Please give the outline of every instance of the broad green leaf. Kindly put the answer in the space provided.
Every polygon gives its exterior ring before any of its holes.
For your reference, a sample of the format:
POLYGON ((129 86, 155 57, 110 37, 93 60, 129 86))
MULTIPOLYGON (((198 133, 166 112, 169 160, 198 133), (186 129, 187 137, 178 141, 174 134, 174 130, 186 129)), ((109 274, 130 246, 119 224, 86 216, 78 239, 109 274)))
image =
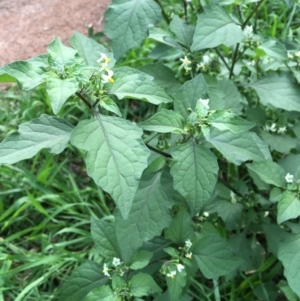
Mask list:
POLYGON ((283 293, 287 300, 290 301, 299 301, 299 299, 296 294, 295 294, 285 280, 280 280, 278 286, 283 293))
POLYGON ((184 20, 180 19, 175 13, 174 16, 171 22, 170 23, 170 29, 175 35, 178 41, 178 42, 187 47, 190 47, 193 41, 193 37, 195 29, 195 27, 191 25, 187 24, 188 23, 184 20))
POLYGON ((148 265, 153 255, 152 253, 148 251, 141 250, 137 252, 136 252, 132 258, 131 259, 130 269, 136 270, 141 269, 148 265))
POLYGON ((176 271, 176 273, 174 277, 175 278, 167 277, 166 276, 166 280, 168 289, 167 291, 169 296, 169 300, 172 301, 176 301, 180 300, 180 295, 182 294, 183 288, 186 284, 187 279, 186 278, 187 275, 185 269, 180 272, 178 270, 177 271, 175 266, 171 269, 176 271))
POLYGON ((175 147, 171 154, 174 159, 174 161, 171 167, 171 173, 174 179, 174 187, 186 200, 190 208, 191 215, 194 216, 202 209, 206 202, 210 197, 217 181, 218 167, 217 159, 211 151, 207 148, 197 144, 195 141, 190 141, 182 145, 175 147))
POLYGON ((237 115, 231 112, 225 111, 216 111, 211 113, 208 117, 208 122, 214 127, 222 131, 230 130, 232 133, 239 134, 249 130, 250 129, 257 125, 253 123, 243 119, 237 115))
POLYGON ((69 78, 63 79, 51 77, 47 81, 47 83, 46 90, 49 96, 54 114, 58 114, 58 113, 62 107, 69 97, 73 95, 77 92, 79 83, 76 79, 72 78, 69 78))
POLYGON ((291 234, 288 233, 276 224, 272 223, 274 224, 263 224, 262 227, 266 237, 267 241, 268 251, 278 257, 278 251, 281 241, 282 241, 291 234))
POLYGON ((123 259, 126 263, 135 252, 144 242, 149 240, 156 236, 160 235, 163 229, 169 226, 171 219, 171 213, 170 208, 172 207, 173 203, 169 195, 166 193, 164 188, 161 183, 161 172, 154 174, 145 174, 140 181, 139 189, 138 190, 133 201, 132 208, 127 219, 125 220, 118 216, 116 218, 116 234, 119 244, 122 248, 123 259))
POLYGON ((267 161, 258 162, 254 162, 246 165, 248 169, 252 170, 255 174, 257 174, 262 181, 268 184, 274 185, 274 186, 286 188, 285 177, 286 173, 282 167, 276 163, 271 161, 272 160, 265 160, 267 161))
POLYGON ((183 117, 179 114, 172 110, 161 109, 161 110, 145 121, 142 122, 138 124, 138 126, 145 130, 150 131, 154 131, 160 133, 167 133, 172 132, 179 133, 183 131, 183 126, 184 122, 183 117))
POLYGON ((278 135, 269 133, 265 131, 261 131, 260 134, 261 138, 269 145, 271 150, 274 150, 279 152, 282 153, 288 154, 291 150, 292 149, 297 147, 297 139, 291 137, 287 135, 281 135, 283 134, 278 135))
POLYGON ((135 275, 130 279, 129 284, 130 292, 136 297, 140 297, 149 295, 157 293, 160 293, 162 290, 157 284, 152 277, 148 274, 143 273, 139 273, 135 275))
POLYGON ((141 138, 142 134, 142 130, 130 122, 116 117, 100 115, 96 118, 89 120, 84 120, 79 123, 72 134, 71 143, 78 148, 86 151, 86 161, 88 174, 93 178, 95 182, 112 196, 121 212, 123 217, 127 218, 136 192, 139 184, 139 180, 143 171, 147 166, 147 159, 149 155, 149 151, 144 144, 141 138))
POLYGON ((49 55, 48 54, 44 54, 42 55, 36 56, 29 59, 26 61, 28 62, 33 65, 33 66, 38 68, 43 67, 47 68, 49 66, 48 59, 49 55))
POLYGON ((107 97, 108 98, 103 98, 101 99, 99 104, 105 109, 109 111, 114 113, 115 114, 120 117, 122 117, 122 114, 118 106, 111 98, 107 97))
POLYGON ((283 167, 287 173, 294 174, 292 175, 296 176, 296 173, 300 165, 300 154, 293 154, 291 153, 289 154, 279 161, 279 165, 283 167))
POLYGON ((100 286, 105 285, 109 278, 105 276, 102 272, 102 266, 96 263, 91 261, 87 261, 78 268, 75 269, 72 274, 63 285, 61 289, 61 292, 59 301, 82 301, 90 291, 100 286))
POLYGON ((284 274, 287 279, 289 285, 294 292, 300 297, 300 288, 299 284, 300 280, 300 234, 296 235, 290 235, 285 239, 279 243, 278 258, 282 263, 284 267, 284 274))
POLYGON ((45 78, 44 72, 41 68, 37 67, 26 61, 17 61, 2 67, 1 72, 4 75, 1 75, 1 82, 6 82, 17 81, 19 85, 21 90, 26 91, 33 89, 43 83, 45 78))
POLYGON ((244 102, 240 93, 235 85, 232 81, 228 79, 218 80, 210 76, 205 75, 205 80, 207 84, 208 90, 207 92, 210 100, 209 105, 211 110, 230 110, 237 114, 242 110, 244 102))
POLYGON ((91 234, 94 241, 95 249, 98 251, 100 255, 110 259, 114 257, 120 258, 122 257, 115 233, 115 225, 106 221, 102 220, 97 220, 93 217, 91 220, 91 234))
POLYGON ((102 286, 94 289, 89 293, 83 301, 121 301, 121 299, 114 294, 114 293, 109 286, 102 286))
POLYGON ((49 65, 50 65, 61 70, 64 70, 65 66, 74 63, 75 59, 75 54, 76 56, 77 51, 70 47, 65 46, 58 38, 55 38, 48 46, 47 51, 49 55, 48 59, 49 65))
POLYGON ((191 218, 191 217, 185 209, 181 209, 177 214, 175 218, 172 221, 169 228, 167 229, 166 230, 166 238, 177 244, 184 245, 186 240, 190 239, 191 240, 194 235, 194 231, 193 224, 191 218))
POLYGON ((161 20, 161 8, 154 0, 113 0, 105 14, 106 21, 104 30, 108 37, 112 40, 111 43, 116 59, 120 58, 127 50, 139 46, 144 39, 148 36, 148 30, 150 26, 161 20))
POLYGON ((300 214, 300 201, 297 195, 297 194, 294 193, 290 191, 285 191, 282 195, 282 196, 278 204, 277 223, 279 224, 290 219, 297 218, 300 214))
POLYGON ((158 105, 158 104, 172 102, 172 98, 160 87, 152 80, 151 80, 149 75, 140 71, 136 70, 136 73, 130 74, 128 75, 123 72, 116 72, 114 76, 115 82, 110 86, 109 94, 112 94, 118 97, 118 99, 129 98, 137 99, 149 102, 158 105))
POLYGON ((276 59, 283 60, 285 61, 287 57, 287 52, 283 44, 278 41, 274 39, 268 39, 268 40, 259 46, 258 49, 260 49, 264 51, 268 56, 276 59))
POLYGON ((206 278, 211 279, 216 279, 220 277, 228 274, 237 268, 242 262, 240 258, 236 256, 229 242, 217 235, 208 235, 201 237, 197 243, 191 249, 194 257, 196 258, 199 268, 206 278))
POLYGON ((232 46, 242 41, 243 36, 243 32, 240 27, 236 25, 229 15, 219 6, 207 6, 202 14, 199 15, 198 18, 191 48, 192 52, 208 48, 213 48, 223 44, 228 47, 232 46))
POLYGON ((185 82, 181 88, 174 94, 174 110, 179 113, 186 119, 187 119, 190 113, 188 110, 190 107, 193 111, 195 109, 197 102, 200 98, 207 98, 207 87, 206 83, 202 74, 200 74, 196 76, 196 77, 189 81, 185 82))
POLYGON ((261 79, 249 85, 251 87, 255 90, 259 97, 262 104, 267 105, 272 105, 273 107, 283 109, 289 111, 300 111, 300 88, 289 75, 285 74, 277 75, 279 74, 271 74, 273 75, 268 75, 261 79))
POLYGON ((145 65, 139 68, 141 71, 153 77, 153 80, 158 86, 163 87, 168 94, 172 94, 176 92, 181 86, 180 82, 175 78, 175 75, 173 71, 169 68, 160 62, 155 62, 157 63, 145 65))
POLYGON ((22 160, 31 158, 37 154, 41 150, 45 148, 54 154, 59 154, 66 148, 73 130, 73 126, 65 120, 47 115, 43 114, 38 118, 22 124, 19 127, 19 134, 11 135, 2 141, 0 145, 0 164, 12 164, 22 160))
POLYGON ((77 50, 79 55, 83 58, 86 64, 90 66, 96 66, 98 65, 97 61, 100 57, 100 53, 104 53, 109 59, 110 57, 110 61, 108 65, 109 69, 110 69, 114 66, 115 60, 112 53, 110 52, 103 46, 94 40, 85 36, 80 33, 76 31, 75 31, 74 35, 70 38, 70 44, 71 44, 73 48, 77 50))
POLYGON ((208 137, 206 136, 206 140, 212 144, 217 150, 221 152, 224 157, 229 161, 237 165, 239 165, 247 160, 260 161, 271 159, 271 155, 267 146, 255 133, 251 132, 247 132, 240 134, 234 134, 228 131, 222 132, 217 129, 212 129, 208 137))

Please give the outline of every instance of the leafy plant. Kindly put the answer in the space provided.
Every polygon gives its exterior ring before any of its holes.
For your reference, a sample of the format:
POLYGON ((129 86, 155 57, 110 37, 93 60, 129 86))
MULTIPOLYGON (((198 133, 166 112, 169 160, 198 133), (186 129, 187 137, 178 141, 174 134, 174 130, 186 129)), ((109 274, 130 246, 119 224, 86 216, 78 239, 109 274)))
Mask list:
POLYGON ((83 119, 75 125, 62 118, 45 114, 20 125, 18 134, 7 136, 0 145, 0 164, 10 164, 32 157, 46 147, 53 155, 62 153, 69 143, 84 152, 88 176, 114 199, 116 207, 112 214, 100 219, 93 217, 91 221, 91 234, 100 259, 84 262, 62 286, 60 300, 156 300, 249 300, 254 297, 259 300, 276 300, 279 291, 289 300, 296 300, 300 296, 299 283, 300 230, 297 222, 300 214, 299 185, 299 127, 300 97, 299 78, 300 48, 293 22, 298 5, 294 3, 285 28, 259 26, 266 1, 247 0, 243 1, 190 0, 181 2, 145 0, 114 0, 105 14, 106 18, 105 32, 111 40, 112 52, 97 42, 76 32, 70 39, 70 47, 64 46, 57 37, 48 47, 47 54, 24 61, 13 62, 0 69, 1 82, 17 81, 24 92, 44 84, 49 97, 53 113, 58 116, 68 100, 83 102, 93 115, 91 119, 83 119), (122 58, 125 53, 142 44, 145 38, 151 41, 152 50, 148 57, 154 61, 139 68, 127 67, 122 58), (139 100, 147 103, 149 107, 158 106, 156 113, 137 124, 131 119, 122 118, 122 102, 138 105, 139 100), (287 283, 281 273, 283 267, 287 283))

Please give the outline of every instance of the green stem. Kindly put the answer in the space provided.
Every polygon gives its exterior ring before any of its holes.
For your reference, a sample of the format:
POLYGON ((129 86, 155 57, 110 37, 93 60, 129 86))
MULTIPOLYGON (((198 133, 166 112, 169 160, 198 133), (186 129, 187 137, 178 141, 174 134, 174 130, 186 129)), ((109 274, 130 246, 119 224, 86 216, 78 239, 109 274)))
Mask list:
MULTIPOLYGON (((235 64, 236 64, 239 51, 240 43, 238 43, 235 48, 235 50, 233 56, 231 68, 230 67, 229 79, 231 79, 233 75, 233 72, 235 64)), ((258 9, 266 0, 262 0, 257 4, 253 10, 246 19, 243 23, 241 27, 242 31, 244 29, 252 17, 256 12, 258 9)))
POLYGON ((221 301, 219 289, 218 282, 217 280, 213 279, 214 291, 215 301, 221 301))
POLYGON ((173 157, 169 154, 159 150, 156 148, 150 145, 146 144, 149 149, 167 158, 171 158, 173 157))
POLYGON ((218 49, 216 49, 216 51, 218 55, 228 70, 230 71, 230 67, 229 66, 222 55, 218 49))
POLYGON ((167 23, 168 25, 170 22, 170 20, 164 9, 162 4, 161 4, 159 0, 154 0, 160 7, 162 11, 162 15, 164 19, 167 23))
POLYGON ((297 5, 297 3, 294 3, 292 11, 289 17, 289 19, 285 28, 282 35, 283 38, 286 38, 288 30, 293 19, 294 15, 296 11, 297 5))

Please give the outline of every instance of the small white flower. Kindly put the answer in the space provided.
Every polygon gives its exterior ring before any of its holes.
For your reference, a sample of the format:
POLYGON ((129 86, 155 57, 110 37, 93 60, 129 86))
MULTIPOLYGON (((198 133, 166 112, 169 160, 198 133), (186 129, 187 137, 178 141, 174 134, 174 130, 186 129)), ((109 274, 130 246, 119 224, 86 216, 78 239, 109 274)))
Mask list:
POLYGON ((284 133, 288 130, 287 129, 284 125, 284 127, 279 127, 277 132, 280 133, 278 134, 284 133))
POLYGON ((203 63, 205 64, 209 64, 211 59, 209 55, 203 55, 202 60, 203 63))
POLYGON ((186 73, 188 73, 192 68, 187 66, 185 67, 184 68, 186 73))
POLYGON ((208 212, 204 212, 203 215, 205 217, 209 217, 209 213, 208 212))
POLYGON ((103 270, 101 271, 105 274, 104 275, 109 277, 110 275, 108 272, 108 268, 106 262, 103 266, 103 270))
POLYGON ((188 67, 191 63, 191 62, 187 57, 186 55, 184 58, 180 58, 180 61, 182 61, 182 66, 183 64, 184 68, 188 67))
POLYGON ((112 70, 107 69, 105 70, 107 73, 107 75, 103 74, 101 75, 102 79, 102 83, 114 83, 114 79, 112 78, 113 74, 114 74, 112 70))
POLYGON ((189 239, 185 241, 185 246, 189 249, 192 245, 192 241, 191 243, 190 239, 189 239))
POLYGON ((251 66, 255 66, 255 60, 250 60, 252 61, 249 61, 248 60, 247 65, 251 66))
POLYGON ((231 204, 232 203, 236 203, 237 202, 236 198, 236 194, 232 191, 230 191, 231 204))
POLYGON ((269 211, 267 211, 264 213, 264 217, 267 217, 269 215, 269 211))
POLYGON ((174 278, 175 274, 176 276, 176 271, 170 271, 170 273, 167 273, 166 276, 172 278, 174 278))
POLYGON ((193 258, 192 257, 192 252, 188 252, 190 253, 186 253, 185 257, 189 259, 193 258))
POLYGON ((209 110, 209 99, 204 99, 200 98, 199 101, 204 107, 205 108, 208 110, 209 110))
POLYGON ((205 70, 206 69, 206 65, 202 62, 198 64, 197 63, 197 67, 200 69, 205 70))
POLYGON ((285 177, 286 182, 289 183, 293 183, 294 179, 294 176, 292 174, 288 173, 287 173, 285 177))
POLYGON ((294 57, 292 53, 288 52, 287 55, 288 59, 293 59, 293 57, 294 57))
POLYGON ((97 61, 97 63, 101 63, 108 64, 110 62, 110 58, 107 57, 106 54, 100 52, 100 57, 97 61))
POLYGON ((295 53, 295 57, 296 55, 299 59, 300 57, 300 51, 298 51, 295 53))
POLYGON ((276 123, 274 123, 270 126, 266 125, 265 128, 266 131, 276 132, 277 131, 276 127, 276 123))
POLYGON ((251 26, 247 26, 245 27, 243 32, 246 39, 250 40, 253 36, 253 27, 251 26))
POLYGON ((185 268, 182 264, 177 264, 177 269, 179 273, 185 268))
POLYGON ((121 264, 121 260, 118 258, 116 258, 114 257, 112 262, 113 266, 117 267, 118 266, 121 264))

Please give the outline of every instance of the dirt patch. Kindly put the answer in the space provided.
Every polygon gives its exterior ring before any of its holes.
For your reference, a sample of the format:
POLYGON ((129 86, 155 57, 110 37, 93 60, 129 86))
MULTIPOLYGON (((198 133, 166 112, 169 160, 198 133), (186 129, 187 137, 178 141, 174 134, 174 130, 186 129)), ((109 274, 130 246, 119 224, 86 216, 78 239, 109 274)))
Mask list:
POLYGON ((69 1, 55 0, 0 0, 0 66, 15 60, 27 59, 36 55, 42 54, 46 52, 47 45, 57 36, 61 38, 64 43, 66 43, 75 30, 87 35, 87 27, 92 24, 95 32, 100 31, 103 27, 104 20, 103 15, 110 1, 111 0, 73 0, 69 1))

